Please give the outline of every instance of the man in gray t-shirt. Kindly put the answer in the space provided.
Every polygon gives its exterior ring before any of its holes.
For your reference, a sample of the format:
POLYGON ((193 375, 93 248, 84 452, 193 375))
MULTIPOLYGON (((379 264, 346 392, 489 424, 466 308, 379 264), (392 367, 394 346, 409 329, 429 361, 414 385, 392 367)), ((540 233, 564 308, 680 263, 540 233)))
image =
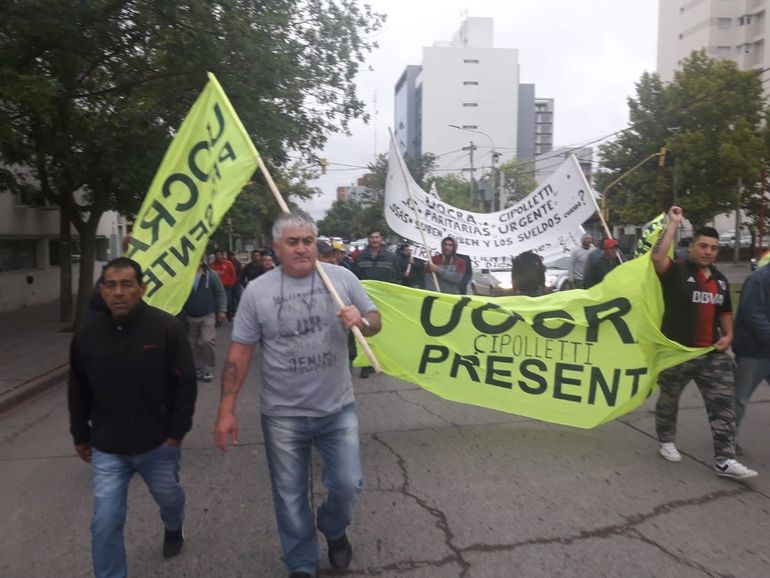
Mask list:
POLYGON ((273 227, 274 248, 282 266, 257 278, 247 286, 235 317, 232 340, 222 375, 222 395, 214 435, 217 444, 224 452, 229 438, 237 442, 236 398, 246 376, 255 345, 259 342, 262 352, 261 415, 278 529, 288 570, 294 577, 315 576, 318 556, 315 529, 308 499, 308 474, 311 446, 315 444, 324 461, 324 480, 329 495, 317 512, 317 527, 326 537, 330 564, 337 569, 348 568, 352 558, 352 548, 345 532, 351 521, 353 501, 363 485, 356 412, 347 352, 347 333, 354 324, 367 336, 375 335, 381 328, 380 316, 355 275, 343 267, 321 264, 346 306, 339 311, 316 271, 317 250, 316 241, 317 229, 311 217, 299 211, 279 216, 273 227))

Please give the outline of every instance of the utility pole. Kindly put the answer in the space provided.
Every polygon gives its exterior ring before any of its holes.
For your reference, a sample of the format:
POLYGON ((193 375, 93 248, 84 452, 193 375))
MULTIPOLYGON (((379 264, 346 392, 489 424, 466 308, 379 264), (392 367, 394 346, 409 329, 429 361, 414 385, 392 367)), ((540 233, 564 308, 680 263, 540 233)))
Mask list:
POLYGON ((232 239, 233 233, 232 224, 232 220, 229 216, 227 221, 228 227, 228 251, 232 251, 233 249, 232 239))
POLYGON ((742 184, 742 179, 738 180, 736 203, 735 224, 734 246, 733 255, 733 262, 736 263, 739 261, 740 253, 741 227, 741 201, 743 185, 742 184))
POLYGON ((469 150, 470 165, 470 169, 462 169, 465 171, 470 171, 470 198, 472 203, 475 202, 475 179, 474 156, 474 152, 477 148, 471 140, 469 147, 463 147, 462 151, 463 150, 469 150))

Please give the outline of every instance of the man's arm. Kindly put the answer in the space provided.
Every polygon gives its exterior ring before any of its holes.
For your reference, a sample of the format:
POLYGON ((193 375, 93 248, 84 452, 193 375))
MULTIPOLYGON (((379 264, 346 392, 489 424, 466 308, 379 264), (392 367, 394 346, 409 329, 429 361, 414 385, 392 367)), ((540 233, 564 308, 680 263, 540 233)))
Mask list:
POLYGON ((245 380, 255 346, 235 342, 231 342, 226 361, 223 368, 221 382, 221 396, 218 415, 213 434, 216 444, 222 451, 226 451, 228 439, 237 445, 238 433, 238 426, 235 412, 237 396, 245 380))
POLYGON ((84 462, 89 463, 91 459, 91 432, 90 421, 93 402, 93 393, 80 366, 80 362, 78 358, 76 340, 73 339, 70 349, 70 366, 68 388, 68 405, 70 420, 70 431, 73 437, 76 453, 84 462))
POLYGON ((366 338, 377 334, 381 329, 381 314, 377 311, 371 311, 362 315, 357 307, 353 305, 342 307, 337 314, 345 327, 349 329, 354 326, 358 327, 366 338), (368 326, 362 321, 366 319, 368 326))
POLYGON ((177 447, 181 446, 182 440, 186 434, 191 428, 197 395, 197 380, 195 374, 195 365, 192 350, 182 323, 175 323, 171 331, 170 340, 168 351, 169 359, 169 379, 173 392, 168 435, 166 443, 177 447))
POLYGON ((226 316, 227 308, 227 297, 222 282, 216 273, 210 273, 209 278, 213 291, 216 302, 216 318, 219 323, 223 322, 226 316))
POLYGON ((714 345, 715 350, 722 352, 727 350, 731 345, 733 338, 733 316, 731 312, 724 312, 719 315, 718 322, 721 332, 721 337, 714 345))
POLYGON ((745 325, 749 330, 752 336, 758 340, 767 350, 770 350, 770 319, 768 319, 768 312, 770 309, 770 302, 768 304, 767 291, 759 280, 756 275, 751 275, 743 284, 738 314, 742 323, 745 321, 745 325))
POLYGON ((681 208, 677 206, 672 206, 669 210, 667 227, 663 234, 659 237, 652 249, 651 254, 651 258, 657 274, 661 275, 667 271, 671 264, 671 260, 668 255, 678 228, 683 221, 683 213, 681 208))

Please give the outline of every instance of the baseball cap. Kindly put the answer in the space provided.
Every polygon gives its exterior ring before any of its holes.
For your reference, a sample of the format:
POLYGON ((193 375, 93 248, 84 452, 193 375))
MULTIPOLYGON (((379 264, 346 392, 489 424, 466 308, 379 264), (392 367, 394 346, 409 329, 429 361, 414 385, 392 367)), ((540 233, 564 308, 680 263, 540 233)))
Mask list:
POLYGON ((334 251, 333 247, 326 241, 322 240, 317 240, 317 250, 319 254, 324 255, 328 255, 334 251))
POLYGON ((609 249, 614 248, 618 246, 618 242, 616 240, 612 239, 605 239, 603 243, 603 249, 609 249))

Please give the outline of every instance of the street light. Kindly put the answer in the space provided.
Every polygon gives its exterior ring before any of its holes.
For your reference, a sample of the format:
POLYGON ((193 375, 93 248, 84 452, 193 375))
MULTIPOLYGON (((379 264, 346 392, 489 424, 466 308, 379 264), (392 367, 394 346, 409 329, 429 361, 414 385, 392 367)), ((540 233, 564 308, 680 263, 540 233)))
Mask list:
POLYGON ((607 205, 607 194, 610 189, 622 181, 627 176, 638 169, 652 158, 659 157, 659 162, 660 168, 662 168, 667 151, 666 147, 661 147, 660 151, 649 155, 630 169, 608 184, 601 193, 601 207, 600 216, 607 238, 612 238, 606 220, 608 218, 607 205))
MULTIPOLYGON (((499 179, 499 172, 496 168, 495 165, 499 155, 496 151, 496 147, 492 138, 485 132, 477 129, 473 129, 453 124, 448 124, 449 127, 464 131, 477 133, 483 135, 489 140, 491 147, 491 161, 493 176, 493 197, 495 192, 497 192, 497 182, 499 179)), ((502 183, 500 183, 498 196, 497 197, 497 201, 498 209, 502 209, 502 183)), ((473 180, 473 171, 471 174, 473 180)), ((495 204, 493 201, 493 209, 495 204)))

